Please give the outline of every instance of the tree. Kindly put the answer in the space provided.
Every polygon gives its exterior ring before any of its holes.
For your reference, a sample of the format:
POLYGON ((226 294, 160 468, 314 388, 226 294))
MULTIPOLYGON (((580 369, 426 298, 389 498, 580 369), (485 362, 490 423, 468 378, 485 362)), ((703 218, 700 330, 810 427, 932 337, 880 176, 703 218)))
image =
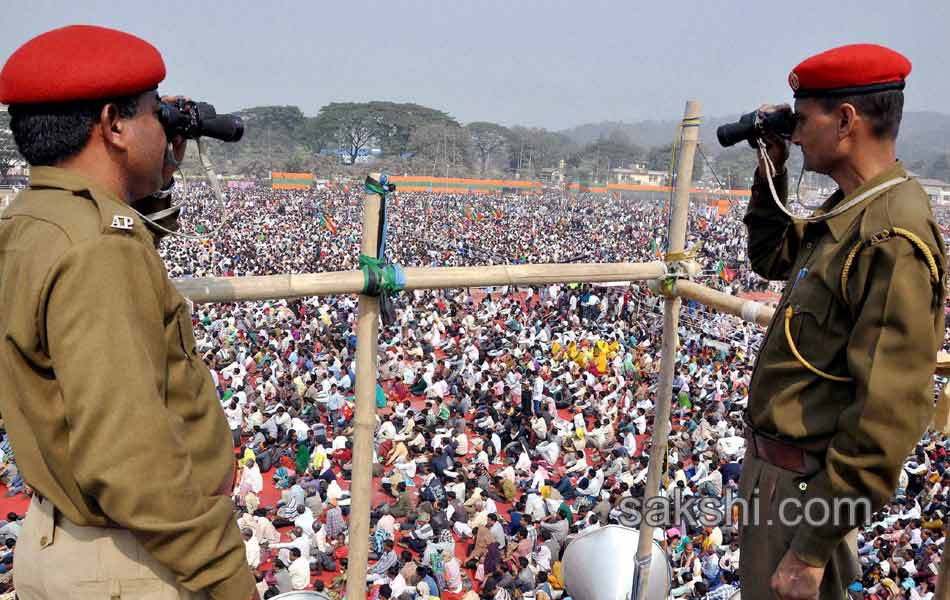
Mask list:
POLYGON ((937 156, 931 161, 926 170, 926 174, 931 177, 945 181, 950 181, 950 153, 944 153, 937 156))
POLYGON ((535 177, 538 169, 556 166, 561 159, 567 159, 576 149, 575 144, 564 134, 549 131, 542 128, 530 128, 515 126, 508 130, 508 145, 511 151, 510 156, 509 166, 512 171, 531 169, 527 176, 535 177))
POLYGON ((722 150, 712 161, 715 172, 726 187, 730 189, 740 189, 748 187, 750 179, 755 170, 757 163, 755 152, 747 147, 737 146, 722 150))
POLYGON ((284 160, 282 170, 288 172, 309 172, 311 167, 307 154, 302 152, 296 152, 284 160))
POLYGON ((436 175, 447 172, 450 167, 457 172, 460 167, 466 167, 470 161, 472 140, 469 131, 457 125, 440 123, 428 123, 415 128, 411 133, 408 147, 415 164, 427 172, 431 171, 436 175))
MULTIPOLYGON (((297 106, 262 106, 235 112, 245 123, 245 133, 240 142, 226 143, 211 139, 206 140, 214 164, 222 172, 249 174, 265 176, 272 170, 285 170, 287 162, 295 156, 303 156, 303 171, 310 170, 315 151, 306 131, 307 118, 297 106)), ((194 144, 190 144, 184 169, 195 174, 201 172, 194 150, 194 144)))
POLYGON ((387 116, 385 108, 376 105, 384 103, 331 103, 321 108, 316 118, 311 122, 310 129, 314 136, 323 146, 335 151, 342 151, 348 159, 348 164, 354 164, 360 153, 371 144, 393 133, 394 128, 387 116))
POLYGON ((641 161, 644 155, 643 149, 631 142, 628 136, 619 130, 615 130, 608 136, 602 137, 586 146, 583 151, 587 158, 593 161, 591 167, 595 179, 604 180, 609 178, 609 169, 641 161))
POLYGON ((495 156, 495 160, 502 164, 505 153, 509 149, 510 131, 506 128, 498 124, 487 122, 474 122, 465 126, 471 136, 472 142, 479 160, 480 166, 479 171, 482 175, 491 170, 493 153, 495 156))
MULTIPOLYGON (((648 169, 669 172, 672 153, 672 144, 669 144, 661 146, 653 147, 646 153, 646 164, 648 169)), ((694 157, 692 176, 694 182, 699 181, 703 175, 705 166, 703 158, 698 148, 694 157)), ((680 152, 678 148, 677 154, 680 152)))
POLYGON ((322 147, 345 152, 349 159, 349 164, 354 164, 361 151, 373 144, 377 145, 384 154, 401 157, 410 152, 410 142, 414 131, 424 126, 459 127, 458 123, 445 112, 415 104, 374 101, 366 103, 332 103, 321 108, 316 118, 308 126, 314 140, 322 147))
POLYGON ((412 151, 410 146, 413 133, 421 127, 441 127, 447 131, 451 131, 460 128, 460 124, 448 114, 439 110, 412 103, 384 103, 378 102, 374 104, 386 114, 386 118, 393 127, 391 134, 380 141, 384 153, 400 156, 412 151))
POLYGON ((668 171, 670 167, 670 163, 672 150, 672 144, 665 144, 667 145, 658 146, 650 148, 646 155, 646 165, 649 170, 659 170, 668 171))

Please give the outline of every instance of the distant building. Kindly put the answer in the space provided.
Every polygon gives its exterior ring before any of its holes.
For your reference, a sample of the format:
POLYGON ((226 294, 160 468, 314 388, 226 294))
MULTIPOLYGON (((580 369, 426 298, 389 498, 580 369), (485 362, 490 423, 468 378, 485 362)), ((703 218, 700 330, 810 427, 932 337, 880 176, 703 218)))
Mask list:
POLYGON ((622 184, 663 186, 667 184, 669 174, 665 171, 648 170, 644 164, 636 164, 629 168, 615 168, 611 170, 611 178, 615 183, 622 184))
POLYGON ((538 171, 539 178, 543 182, 555 186, 563 186, 565 178, 565 171, 566 169, 565 162, 562 158, 558 168, 543 168, 538 171))
POLYGON ((919 178, 918 181, 924 189, 928 196, 932 206, 950 206, 950 183, 937 179, 919 178))

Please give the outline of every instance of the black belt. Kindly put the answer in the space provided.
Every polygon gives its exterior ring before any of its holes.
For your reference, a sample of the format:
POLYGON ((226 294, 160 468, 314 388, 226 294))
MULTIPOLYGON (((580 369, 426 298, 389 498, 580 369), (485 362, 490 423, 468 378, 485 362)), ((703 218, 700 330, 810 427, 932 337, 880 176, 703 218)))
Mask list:
POLYGON ((791 443, 757 431, 747 423, 746 428, 747 451, 757 458, 782 469, 805 475, 812 475, 824 469, 823 461, 810 452, 791 443))

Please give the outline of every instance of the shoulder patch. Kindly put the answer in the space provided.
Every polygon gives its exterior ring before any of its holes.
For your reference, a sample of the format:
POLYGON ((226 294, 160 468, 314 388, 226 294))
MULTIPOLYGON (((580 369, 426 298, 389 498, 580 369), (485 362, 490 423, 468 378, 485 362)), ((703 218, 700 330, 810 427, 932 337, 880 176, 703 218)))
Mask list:
POLYGON ((131 217, 122 215, 114 215, 112 219, 111 226, 112 228, 122 230, 129 231, 133 230, 134 221, 131 217))

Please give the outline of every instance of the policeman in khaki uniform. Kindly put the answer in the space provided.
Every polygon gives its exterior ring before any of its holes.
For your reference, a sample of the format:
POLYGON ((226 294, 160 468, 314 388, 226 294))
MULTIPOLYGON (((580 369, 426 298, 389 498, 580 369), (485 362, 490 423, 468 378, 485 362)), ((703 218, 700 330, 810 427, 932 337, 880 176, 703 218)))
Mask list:
MULTIPOLYGON (((742 596, 751 599, 845 599, 847 586, 861 575, 856 559, 856 528, 870 518, 869 510, 850 510, 841 499, 862 500, 871 511, 879 509, 894 493, 902 465, 930 421, 934 400, 932 375, 937 351, 942 343, 945 259, 943 242, 924 191, 895 158, 895 144, 903 103, 903 87, 911 62, 892 50, 871 44, 836 48, 801 62, 788 78, 796 96, 793 142, 801 147, 807 169, 830 175, 840 187, 807 222, 792 219, 776 206, 767 178, 766 162, 761 156, 745 220, 748 230, 748 252, 754 270, 763 277, 788 281, 761 349, 751 381, 747 414, 747 450, 740 481, 742 496, 752 507, 742 523, 742 596)), ((776 170, 772 183, 783 206, 787 197, 787 144, 775 136, 768 138, 768 155, 776 170)), ((790 110, 786 107, 762 107, 761 111, 790 110)))
MULTIPOLYGON (((134 36, 105 28, 74 26, 48 32, 27 42, 10 57, 0 72, 0 101, 10 105, 11 125, 18 148, 31 165, 31 186, 15 199, 0 222, 0 408, 24 479, 35 491, 17 547, 14 581, 20 600, 79 598, 202 598, 247 600, 257 595, 230 499, 234 460, 230 431, 208 372, 196 352, 189 307, 169 280, 152 235, 133 206, 172 181, 173 161, 166 161, 167 137, 157 116, 158 98, 155 89, 166 71, 156 48, 134 36)), ((175 153, 180 159, 185 144, 177 139, 175 153)))

